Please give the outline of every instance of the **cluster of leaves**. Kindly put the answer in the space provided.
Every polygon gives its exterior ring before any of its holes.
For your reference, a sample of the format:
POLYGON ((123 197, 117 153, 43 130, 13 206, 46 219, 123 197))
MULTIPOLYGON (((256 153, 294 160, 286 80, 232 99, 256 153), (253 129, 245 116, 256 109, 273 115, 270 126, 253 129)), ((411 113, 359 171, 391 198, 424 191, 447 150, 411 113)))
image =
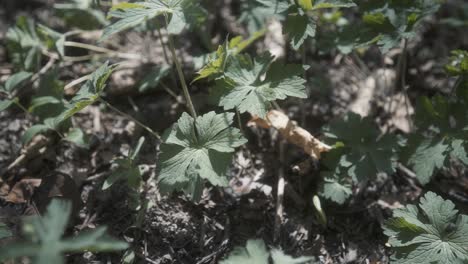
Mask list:
POLYGON ((88 106, 98 101, 99 100, 106 85, 107 80, 117 65, 110 65, 106 62, 90 75, 90 78, 81 87, 75 96, 69 101, 63 100, 63 90, 55 95, 38 96, 34 99, 30 108, 32 110, 36 109, 41 106, 47 106, 47 112, 43 113, 43 123, 34 125, 27 130, 23 136, 23 142, 26 143, 31 140, 34 135, 48 131, 58 131, 64 130, 69 133, 65 139, 83 146, 87 145, 85 141, 83 132, 80 130, 73 129, 69 131, 70 125, 67 121, 74 115, 88 106), (49 108, 50 105, 53 105, 57 108, 49 108))
POLYGON ((0 261, 5 261, 25 256, 31 257, 34 264, 44 264, 55 263, 53 264, 65 263, 64 256, 65 253, 73 253, 87 251, 99 252, 124 250, 128 247, 127 243, 116 240, 106 235, 106 227, 100 227, 90 231, 81 233, 73 237, 63 237, 68 224, 71 213, 71 202, 57 199, 50 203, 44 216, 36 216, 26 219, 23 229, 23 233, 27 240, 23 242, 16 242, 0 249, 0 261))
POLYGON ((30 19, 22 16, 17 19, 16 26, 9 29, 6 36, 7 38, 7 48, 13 63, 17 69, 20 69, 28 71, 38 71, 42 57, 45 52, 49 50, 54 50, 63 57, 64 53, 64 48, 65 36, 43 25, 37 25, 30 19))
POLYGON ((271 258, 273 264, 308 264, 317 263, 313 257, 308 257, 304 256, 296 258, 287 255, 278 249, 273 249, 269 252, 266 247, 262 240, 248 240, 245 247, 238 247, 233 250, 228 257, 220 262, 220 264, 242 264, 246 263, 265 264, 271 263, 270 260, 271 258))
POLYGON ((115 168, 103 183, 102 190, 106 190, 112 186, 118 181, 125 180, 129 189, 127 196, 129 200, 129 204, 130 208, 135 209, 140 208, 141 204, 139 196, 139 192, 142 180, 142 168, 136 164, 138 160, 138 156, 145 141, 145 137, 140 137, 136 145, 133 149, 130 149, 128 155, 114 159, 112 163, 115 167, 115 168))
POLYGON ((324 156, 323 163, 328 170, 322 173, 323 180, 320 191, 321 195, 338 203, 344 203, 351 194, 351 183, 363 182, 373 178, 379 173, 386 173, 391 176, 395 171, 397 156, 397 152, 400 146, 396 137, 389 134, 382 136, 379 130, 373 123, 369 117, 362 117, 354 113, 348 113, 344 118, 332 121, 324 130, 324 134, 329 142, 334 144, 334 148, 324 156))
POLYGON ((351 0, 301 0, 297 1, 281 0, 275 1, 259 0, 253 1, 246 1, 243 8, 244 12, 240 19, 248 24, 251 30, 259 30, 259 25, 263 25, 267 20, 273 17, 283 21, 284 32, 288 35, 292 48, 298 50, 303 44, 306 39, 315 37, 317 26, 317 20, 313 15, 318 11, 323 9, 344 8, 349 8, 357 5, 351 0))
POLYGON ((404 264, 408 263, 467 263, 468 259, 468 216, 459 214, 452 202, 444 199, 432 192, 428 192, 420 201, 419 206, 413 205, 409 205, 402 209, 397 209, 393 211, 393 217, 384 224, 384 232, 390 238, 389 243, 395 252, 392 256, 391 262, 404 264))
POLYGON ((145 2, 137 2, 135 3, 123 2, 113 6, 111 11, 109 12, 108 17, 117 18, 118 20, 114 23, 105 27, 101 40, 105 39, 114 34, 139 25, 147 21, 163 15, 166 28, 169 34, 180 34, 187 25, 196 25, 203 22, 203 15, 205 12, 200 5, 197 4, 190 0, 149 0, 145 2))
POLYGON ((354 49, 371 45, 376 44, 384 54, 392 48, 399 45, 402 39, 408 39, 412 38, 416 35, 415 31, 420 23, 426 17, 436 12, 440 6, 440 1, 434 0, 416 0, 412 1, 400 0, 378 0, 372 1, 360 0, 356 0, 357 5, 361 14, 361 21, 344 26, 336 35, 335 43, 338 49, 344 53, 348 53, 354 49))
POLYGON ((468 135, 468 101, 460 95, 452 100, 438 95, 431 99, 424 97, 421 98, 417 109, 416 119, 417 129, 413 134, 409 136, 408 145, 404 153, 407 158, 407 163, 412 167, 421 183, 424 184, 428 183, 436 170, 448 165, 452 156, 468 166, 468 149, 467 145, 468 135))

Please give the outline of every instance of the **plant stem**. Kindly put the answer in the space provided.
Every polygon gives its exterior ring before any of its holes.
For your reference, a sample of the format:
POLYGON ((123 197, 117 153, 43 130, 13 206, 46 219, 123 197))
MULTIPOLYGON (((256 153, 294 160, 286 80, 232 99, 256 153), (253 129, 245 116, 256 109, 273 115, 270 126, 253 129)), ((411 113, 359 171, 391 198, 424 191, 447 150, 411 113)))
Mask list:
POLYGON ((101 98, 99 98, 99 100, 111 109, 116 112, 131 120, 144 129, 154 136, 158 139, 161 140, 161 138, 159 134, 133 117, 130 115, 118 109, 105 100, 101 98))
POLYGON ((240 130, 242 134, 244 133, 241 119, 240 113, 237 107, 235 108, 237 119, 238 125, 240 130))
MULTIPOLYGON (((86 49, 88 50, 111 55, 121 58, 126 59, 142 59, 142 57, 138 54, 124 53, 112 50, 105 48, 83 43, 71 41, 64 41, 64 46, 79 48, 86 49)), ((83 56, 79 56, 78 58, 85 57, 83 56)), ((88 56, 90 55, 86 55, 84 56, 88 56)))
MULTIPOLYGON (((172 36, 168 33, 169 46, 174 63, 176 67, 177 71, 185 98, 187 103, 187 106, 191 115, 194 119, 194 121, 197 117, 197 115, 195 109, 190 96, 189 92, 181 66, 176 56, 176 53, 174 43, 172 36)), ((168 24, 168 19, 166 14, 165 16, 166 28, 168 24)))

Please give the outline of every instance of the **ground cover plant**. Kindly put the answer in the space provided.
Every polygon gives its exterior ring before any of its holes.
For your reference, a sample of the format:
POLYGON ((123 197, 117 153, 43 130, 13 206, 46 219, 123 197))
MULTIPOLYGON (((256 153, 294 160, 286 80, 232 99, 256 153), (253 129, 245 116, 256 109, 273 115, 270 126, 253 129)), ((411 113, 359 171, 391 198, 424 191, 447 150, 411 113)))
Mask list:
POLYGON ((468 186, 468 51, 468 4, 458 0, 295 0, 248 0, 230 1, 181 0, 103 1, 85 0, 51 1, 36 0, 28 2, 7 1, 0 6, 0 42, 0 261, 11 263, 190 263, 462 263, 468 262, 467 222, 468 186))

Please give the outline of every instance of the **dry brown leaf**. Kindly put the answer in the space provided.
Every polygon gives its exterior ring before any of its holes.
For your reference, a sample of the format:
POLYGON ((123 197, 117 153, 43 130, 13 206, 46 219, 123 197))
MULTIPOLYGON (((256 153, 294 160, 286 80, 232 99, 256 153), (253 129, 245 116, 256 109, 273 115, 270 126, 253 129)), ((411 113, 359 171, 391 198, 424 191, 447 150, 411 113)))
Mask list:
POLYGON ((258 117, 254 117, 248 122, 247 126, 256 126, 264 128, 268 128, 272 127, 278 130, 280 133, 287 141, 300 147, 311 157, 315 159, 319 159, 322 152, 330 151, 331 147, 324 143, 319 140, 313 136, 306 130, 297 125, 295 121, 289 119, 288 116, 281 112, 276 110, 271 110, 266 114, 266 119, 262 119, 258 117))
POLYGON ((5 201, 18 204, 19 203, 25 203, 29 202, 32 197, 34 193, 35 188, 39 187, 41 184, 42 180, 40 179, 22 179, 16 183, 5 197, 5 201))

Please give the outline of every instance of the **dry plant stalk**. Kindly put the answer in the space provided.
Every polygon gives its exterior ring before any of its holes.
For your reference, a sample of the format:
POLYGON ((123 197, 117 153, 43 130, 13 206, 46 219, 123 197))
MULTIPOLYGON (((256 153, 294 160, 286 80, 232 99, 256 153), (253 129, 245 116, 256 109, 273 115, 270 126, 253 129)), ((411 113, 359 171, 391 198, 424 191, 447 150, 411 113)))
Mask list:
POLYGON ((322 142, 313 136, 306 130, 297 125, 295 121, 289 119, 287 115, 280 111, 276 110, 272 110, 267 113, 265 120, 256 116, 252 117, 252 119, 248 122, 247 126, 256 126, 264 128, 268 128, 272 127, 278 130, 283 137, 289 142, 300 147, 311 157, 315 159, 319 159, 322 152, 325 152, 330 150, 332 147, 322 142))

